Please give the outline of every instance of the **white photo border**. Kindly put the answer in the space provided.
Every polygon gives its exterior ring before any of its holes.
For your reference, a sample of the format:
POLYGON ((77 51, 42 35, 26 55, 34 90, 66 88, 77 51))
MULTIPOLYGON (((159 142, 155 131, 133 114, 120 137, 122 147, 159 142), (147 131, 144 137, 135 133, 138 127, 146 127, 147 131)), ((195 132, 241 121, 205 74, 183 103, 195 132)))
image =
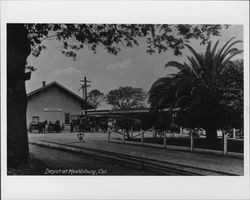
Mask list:
POLYGON ((249 194, 249 85, 249 1, 91 1, 2 1, 1 4, 1 187, 2 199, 118 199, 249 199, 249 194), (245 141, 244 146, 245 157, 244 158, 244 167, 245 171, 244 176, 234 177, 229 176, 225 177, 208 176, 204 177, 164 176, 54 176, 7 176, 6 163, 7 152, 6 151, 6 84, 6 23, 38 23, 152 23, 162 24, 166 23, 177 24, 238 24, 244 26, 244 122, 245 141))

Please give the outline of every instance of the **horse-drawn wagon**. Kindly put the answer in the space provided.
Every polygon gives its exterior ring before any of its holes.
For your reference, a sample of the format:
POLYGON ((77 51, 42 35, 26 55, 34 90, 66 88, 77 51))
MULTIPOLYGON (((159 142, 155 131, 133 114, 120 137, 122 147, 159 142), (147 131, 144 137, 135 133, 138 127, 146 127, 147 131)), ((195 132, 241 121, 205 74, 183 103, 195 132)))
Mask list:
POLYGON ((72 132, 85 132, 90 131, 91 123, 90 119, 87 117, 83 115, 72 115, 71 118, 71 126, 70 124, 71 128, 70 127, 71 131, 72 132))
POLYGON ((28 129, 30 133, 34 132, 36 130, 40 133, 45 133, 46 125, 47 125, 47 121, 42 122, 38 121, 32 121, 30 124, 28 129))
POLYGON ((49 133, 52 132, 58 132, 56 133, 62 132, 62 128, 59 121, 58 120, 56 121, 50 121, 48 125, 47 130, 49 133))
POLYGON ((60 121, 59 120, 53 121, 49 121, 49 122, 46 120, 42 122, 40 121, 32 121, 30 124, 28 129, 31 134, 32 132, 37 131, 39 133, 45 133, 46 131, 50 133, 51 132, 58 132, 56 133, 62 132, 63 127, 60 125, 60 121))

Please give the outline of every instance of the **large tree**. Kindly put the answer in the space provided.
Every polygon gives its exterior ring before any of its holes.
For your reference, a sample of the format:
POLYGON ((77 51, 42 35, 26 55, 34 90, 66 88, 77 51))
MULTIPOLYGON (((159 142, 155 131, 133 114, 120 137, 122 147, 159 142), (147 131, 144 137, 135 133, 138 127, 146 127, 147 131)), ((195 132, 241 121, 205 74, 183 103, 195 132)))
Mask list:
POLYGON ((166 107, 180 107, 184 110, 182 119, 180 123, 187 127, 201 127, 205 129, 207 139, 210 144, 217 138, 217 129, 226 126, 231 123, 230 117, 234 111, 234 104, 242 93, 243 91, 243 72, 242 74, 232 67, 231 59, 242 52, 233 46, 242 41, 233 41, 233 37, 217 51, 217 47, 219 42, 218 40, 212 49, 210 41, 208 44, 205 53, 197 53, 190 45, 184 45, 191 51, 192 55, 188 57, 189 63, 184 62, 184 63, 173 61, 167 63, 165 67, 174 66, 180 70, 178 73, 170 76, 161 78, 154 83, 151 87, 149 101, 153 109, 160 109, 166 107))
POLYGON ((137 108, 143 106, 143 102, 145 99, 145 93, 142 88, 135 88, 128 86, 124 87, 119 87, 118 89, 112 90, 108 93, 106 97, 106 102, 111 105, 112 105, 114 109, 129 110, 135 108, 137 108))
POLYGON ((22 25, 7 25, 7 160, 8 166, 15 166, 23 163, 27 161, 29 157, 28 140, 27 134, 26 115, 27 102, 25 84, 25 70, 26 60, 30 53, 31 49, 28 38, 27 39, 28 34, 27 29, 22 25))
POLYGON ((103 93, 96 89, 92 90, 88 93, 88 102, 89 102, 93 105, 96 110, 98 106, 105 100, 105 96, 104 93, 103 93))
POLYGON ((27 58, 31 52, 35 56, 39 56, 40 52, 46 48, 43 44, 43 40, 54 38, 62 42, 62 53, 67 56, 75 58, 79 49, 88 48, 95 52, 97 51, 97 47, 100 46, 107 50, 110 53, 115 54, 119 52, 124 46, 131 47, 138 44, 138 38, 146 37, 147 51, 149 53, 160 52, 172 49, 176 55, 180 54, 183 47, 183 43, 188 41, 193 38, 201 40, 201 43, 206 43, 212 35, 219 35, 222 26, 218 25, 173 25, 163 24, 159 25, 143 24, 145 25, 133 24, 45 24, 7 24, 7 161, 8 167, 22 164, 29 160, 29 156, 26 121, 26 110, 27 102, 25 86, 25 66, 27 58))

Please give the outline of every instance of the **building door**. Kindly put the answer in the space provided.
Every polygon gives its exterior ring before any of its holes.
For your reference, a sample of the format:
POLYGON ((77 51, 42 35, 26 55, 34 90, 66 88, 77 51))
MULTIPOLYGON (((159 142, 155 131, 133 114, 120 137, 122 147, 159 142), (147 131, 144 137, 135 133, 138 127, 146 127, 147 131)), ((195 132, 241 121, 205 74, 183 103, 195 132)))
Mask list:
POLYGON ((70 124, 70 113, 65 113, 65 124, 70 124))

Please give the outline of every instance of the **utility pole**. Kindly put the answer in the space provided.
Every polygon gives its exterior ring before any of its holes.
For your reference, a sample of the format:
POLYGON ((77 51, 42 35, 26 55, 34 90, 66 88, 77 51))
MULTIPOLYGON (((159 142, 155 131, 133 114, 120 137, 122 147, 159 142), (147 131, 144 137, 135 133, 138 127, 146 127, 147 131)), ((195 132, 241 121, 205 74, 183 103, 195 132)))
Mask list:
POLYGON ((85 119, 87 116, 87 95, 88 97, 87 91, 87 87, 89 87, 91 86, 87 84, 92 81, 87 80, 86 76, 84 76, 84 80, 82 80, 80 81, 84 83, 82 85, 81 83, 81 88, 79 89, 82 89, 83 99, 82 109, 84 109, 85 115, 85 119), (86 106, 84 106, 84 103, 86 103, 86 106))

